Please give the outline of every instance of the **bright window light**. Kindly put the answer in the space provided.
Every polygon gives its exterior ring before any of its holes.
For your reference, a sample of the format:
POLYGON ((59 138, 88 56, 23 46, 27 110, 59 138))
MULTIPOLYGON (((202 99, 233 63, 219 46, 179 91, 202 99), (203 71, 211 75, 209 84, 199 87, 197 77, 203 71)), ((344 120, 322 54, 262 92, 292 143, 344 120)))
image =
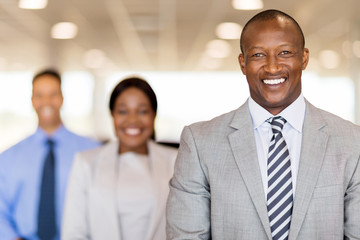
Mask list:
POLYGON ((321 77, 314 73, 309 72, 305 71, 302 77, 302 85, 304 97, 308 99, 315 106, 330 112, 350 121, 355 121, 355 115, 354 111, 355 107, 355 90, 354 82, 350 78, 344 77, 321 77))
MULTIPOLYGON (((63 83, 64 105, 62 109, 62 115, 65 125, 71 130, 80 134, 106 140, 114 138, 113 124, 108 107, 110 94, 114 86, 122 79, 134 74, 142 77, 148 81, 153 88, 158 98, 158 112, 155 125, 157 141, 179 141, 181 132, 184 126, 197 121, 208 120, 216 116, 237 108, 246 101, 249 95, 248 85, 244 75, 240 71, 228 72, 220 72, 210 71, 208 72, 118 72, 103 81, 96 82, 93 76, 87 72, 63 72, 63 83)), ((37 125, 37 117, 31 106, 32 72, 0 72, 0 152, 33 132, 37 125)), ((304 97, 317 107, 324 109, 350 121, 354 121, 355 115, 355 88, 354 83, 350 78, 342 77, 325 78, 311 72, 305 71, 302 78, 302 85, 304 97), (320 89, 326 90, 319 94, 320 89)))
POLYGON ((31 95, 32 93, 32 72, 12 72, 14 73, 6 72, 0 72, 0 112, 7 112, 16 115, 27 116, 32 113, 31 95))
MULTIPOLYGON (((197 121, 208 120, 216 116, 237 108, 246 101, 249 94, 247 83, 245 78, 240 71, 236 72, 216 72, 142 72, 137 75, 147 80, 155 91, 158 101, 158 111, 156 121, 156 138, 160 141, 178 142, 182 130, 184 126, 197 121)), ((133 75, 133 73, 120 72, 114 75, 106 81, 106 90, 107 94, 102 105, 107 106, 110 94, 116 84, 123 78, 133 75)), ((98 114, 105 119, 100 120, 112 124, 112 121, 104 118, 110 118, 110 114, 98 114)), ((109 135, 113 134, 112 129, 110 129, 109 135)))
POLYGON ((62 78, 62 88, 64 99, 63 107, 61 112, 65 125, 71 130, 82 135, 91 136, 95 137, 93 132, 95 132, 92 111, 93 111, 94 91, 94 86, 95 82, 93 76, 89 72, 77 71, 63 73, 62 78))
MULTIPOLYGON (((159 105, 156 123, 156 136, 158 141, 178 141, 182 130, 184 126, 197 121, 208 120, 216 116, 237 108, 246 101, 249 95, 248 85, 244 75, 240 71, 236 72, 215 72, 142 72, 138 74, 147 80, 153 88, 157 96, 159 105)), ((306 70, 303 74, 303 94, 310 102, 316 106, 338 115, 343 118, 354 121, 354 85, 350 78, 323 78, 306 70), (319 89, 327 89, 320 94, 319 89), (339 96, 334 98, 334 93, 339 96)), ((103 105, 107 106, 109 99, 109 95, 113 88, 120 80, 134 73, 121 72, 113 75, 106 82, 105 92, 107 92, 103 105)), ((102 122, 113 125, 109 114, 96 114, 102 117, 98 122, 102 122)), ((109 135, 113 134, 112 126, 109 126, 109 135)))
POLYGON ((85 116, 90 114, 92 110, 92 105, 94 86, 94 80, 92 75, 87 72, 65 72, 62 77, 62 87, 64 98, 64 103, 62 111, 64 115, 79 117, 77 116, 85 116))

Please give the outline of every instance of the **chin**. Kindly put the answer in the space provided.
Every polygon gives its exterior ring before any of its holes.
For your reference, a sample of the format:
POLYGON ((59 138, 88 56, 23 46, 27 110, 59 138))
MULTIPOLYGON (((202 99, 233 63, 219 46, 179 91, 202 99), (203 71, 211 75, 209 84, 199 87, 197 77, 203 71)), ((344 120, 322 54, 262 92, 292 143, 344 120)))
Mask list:
POLYGON ((133 136, 121 136, 121 138, 119 138, 120 143, 124 143, 123 144, 132 148, 137 148, 147 144, 146 143, 147 141, 142 139, 140 136, 135 137, 133 136))
POLYGON ((282 105, 288 100, 286 96, 280 95, 272 95, 274 96, 269 96, 269 97, 265 99, 268 104, 269 105, 274 107, 278 107, 282 105))

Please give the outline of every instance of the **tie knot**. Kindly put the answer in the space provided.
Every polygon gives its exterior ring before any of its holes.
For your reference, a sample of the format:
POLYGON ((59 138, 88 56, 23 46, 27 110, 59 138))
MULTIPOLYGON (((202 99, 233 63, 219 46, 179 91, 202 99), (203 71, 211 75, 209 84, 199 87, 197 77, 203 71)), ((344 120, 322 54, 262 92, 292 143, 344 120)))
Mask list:
POLYGON ((49 140, 48 138, 46 142, 47 144, 50 148, 54 148, 53 147, 55 143, 53 140, 49 138, 49 140))
POLYGON ((280 116, 275 116, 277 117, 270 118, 269 121, 271 125, 273 133, 275 134, 281 132, 285 123, 287 122, 284 118, 280 116))

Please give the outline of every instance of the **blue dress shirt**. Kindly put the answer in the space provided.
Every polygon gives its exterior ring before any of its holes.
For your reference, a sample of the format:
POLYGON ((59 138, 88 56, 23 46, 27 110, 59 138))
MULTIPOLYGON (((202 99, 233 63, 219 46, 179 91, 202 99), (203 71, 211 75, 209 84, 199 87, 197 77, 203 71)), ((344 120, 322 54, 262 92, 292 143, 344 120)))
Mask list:
MULTIPOLYGON (((17 238, 23 238, 27 240, 38 240, 36 235, 37 227, 37 218, 39 201, 43 166, 48 149, 46 142, 49 136, 39 127, 36 132, 32 135, 0 154, 0 240, 13 240, 17 238)), ((64 126, 60 126, 50 137, 56 143, 54 151, 55 157, 55 172, 56 184, 55 195, 56 217, 58 236, 54 239, 60 239, 59 235, 63 211, 67 183, 73 160, 75 153, 96 147, 100 144, 93 140, 75 134, 69 131, 64 126)))
MULTIPOLYGON (((306 105, 305 104, 305 99, 302 94, 291 104, 276 116, 283 116, 287 121, 282 130, 282 133, 285 139, 290 155, 292 176, 293 192, 294 196, 295 196, 299 163, 300 159, 300 154, 302 142, 302 129, 305 116, 306 105)), ((270 143, 273 133, 270 124, 266 120, 274 116, 258 104, 250 97, 248 102, 250 113, 252 118, 255 141, 257 149, 258 160, 261 173, 264 190, 264 197, 266 201, 268 188, 267 167, 268 152, 270 143)))

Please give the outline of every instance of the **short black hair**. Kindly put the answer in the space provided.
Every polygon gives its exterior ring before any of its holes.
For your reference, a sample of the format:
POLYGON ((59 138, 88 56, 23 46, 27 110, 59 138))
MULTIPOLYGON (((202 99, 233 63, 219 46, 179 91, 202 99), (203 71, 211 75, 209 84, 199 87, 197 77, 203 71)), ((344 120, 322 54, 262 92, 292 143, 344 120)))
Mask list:
POLYGON ((151 87, 148 82, 141 78, 137 77, 130 77, 124 79, 117 84, 113 90, 110 97, 109 106, 110 111, 113 112, 114 108, 115 102, 119 95, 125 90, 131 87, 134 87, 142 91, 148 98, 151 104, 151 106, 155 113, 156 115, 157 109, 157 98, 155 93, 151 87))
POLYGON ((294 18, 287 14, 279 10, 274 9, 270 9, 261 12, 252 17, 245 25, 242 31, 240 39, 240 47, 242 54, 243 52, 243 36, 246 31, 247 27, 252 23, 260 21, 264 21, 276 19, 280 17, 287 19, 294 23, 297 27, 301 35, 302 39, 302 48, 306 47, 305 46, 305 38, 302 30, 300 26, 296 20, 294 18))
POLYGON ((49 75, 53 77, 59 81, 60 85, 61 85, 61 76, 59 72, 55 69, 45 69, 41 71, 40 71, 34 75, 32 82, 33 83, 39 78, 46 75, 49 75))

